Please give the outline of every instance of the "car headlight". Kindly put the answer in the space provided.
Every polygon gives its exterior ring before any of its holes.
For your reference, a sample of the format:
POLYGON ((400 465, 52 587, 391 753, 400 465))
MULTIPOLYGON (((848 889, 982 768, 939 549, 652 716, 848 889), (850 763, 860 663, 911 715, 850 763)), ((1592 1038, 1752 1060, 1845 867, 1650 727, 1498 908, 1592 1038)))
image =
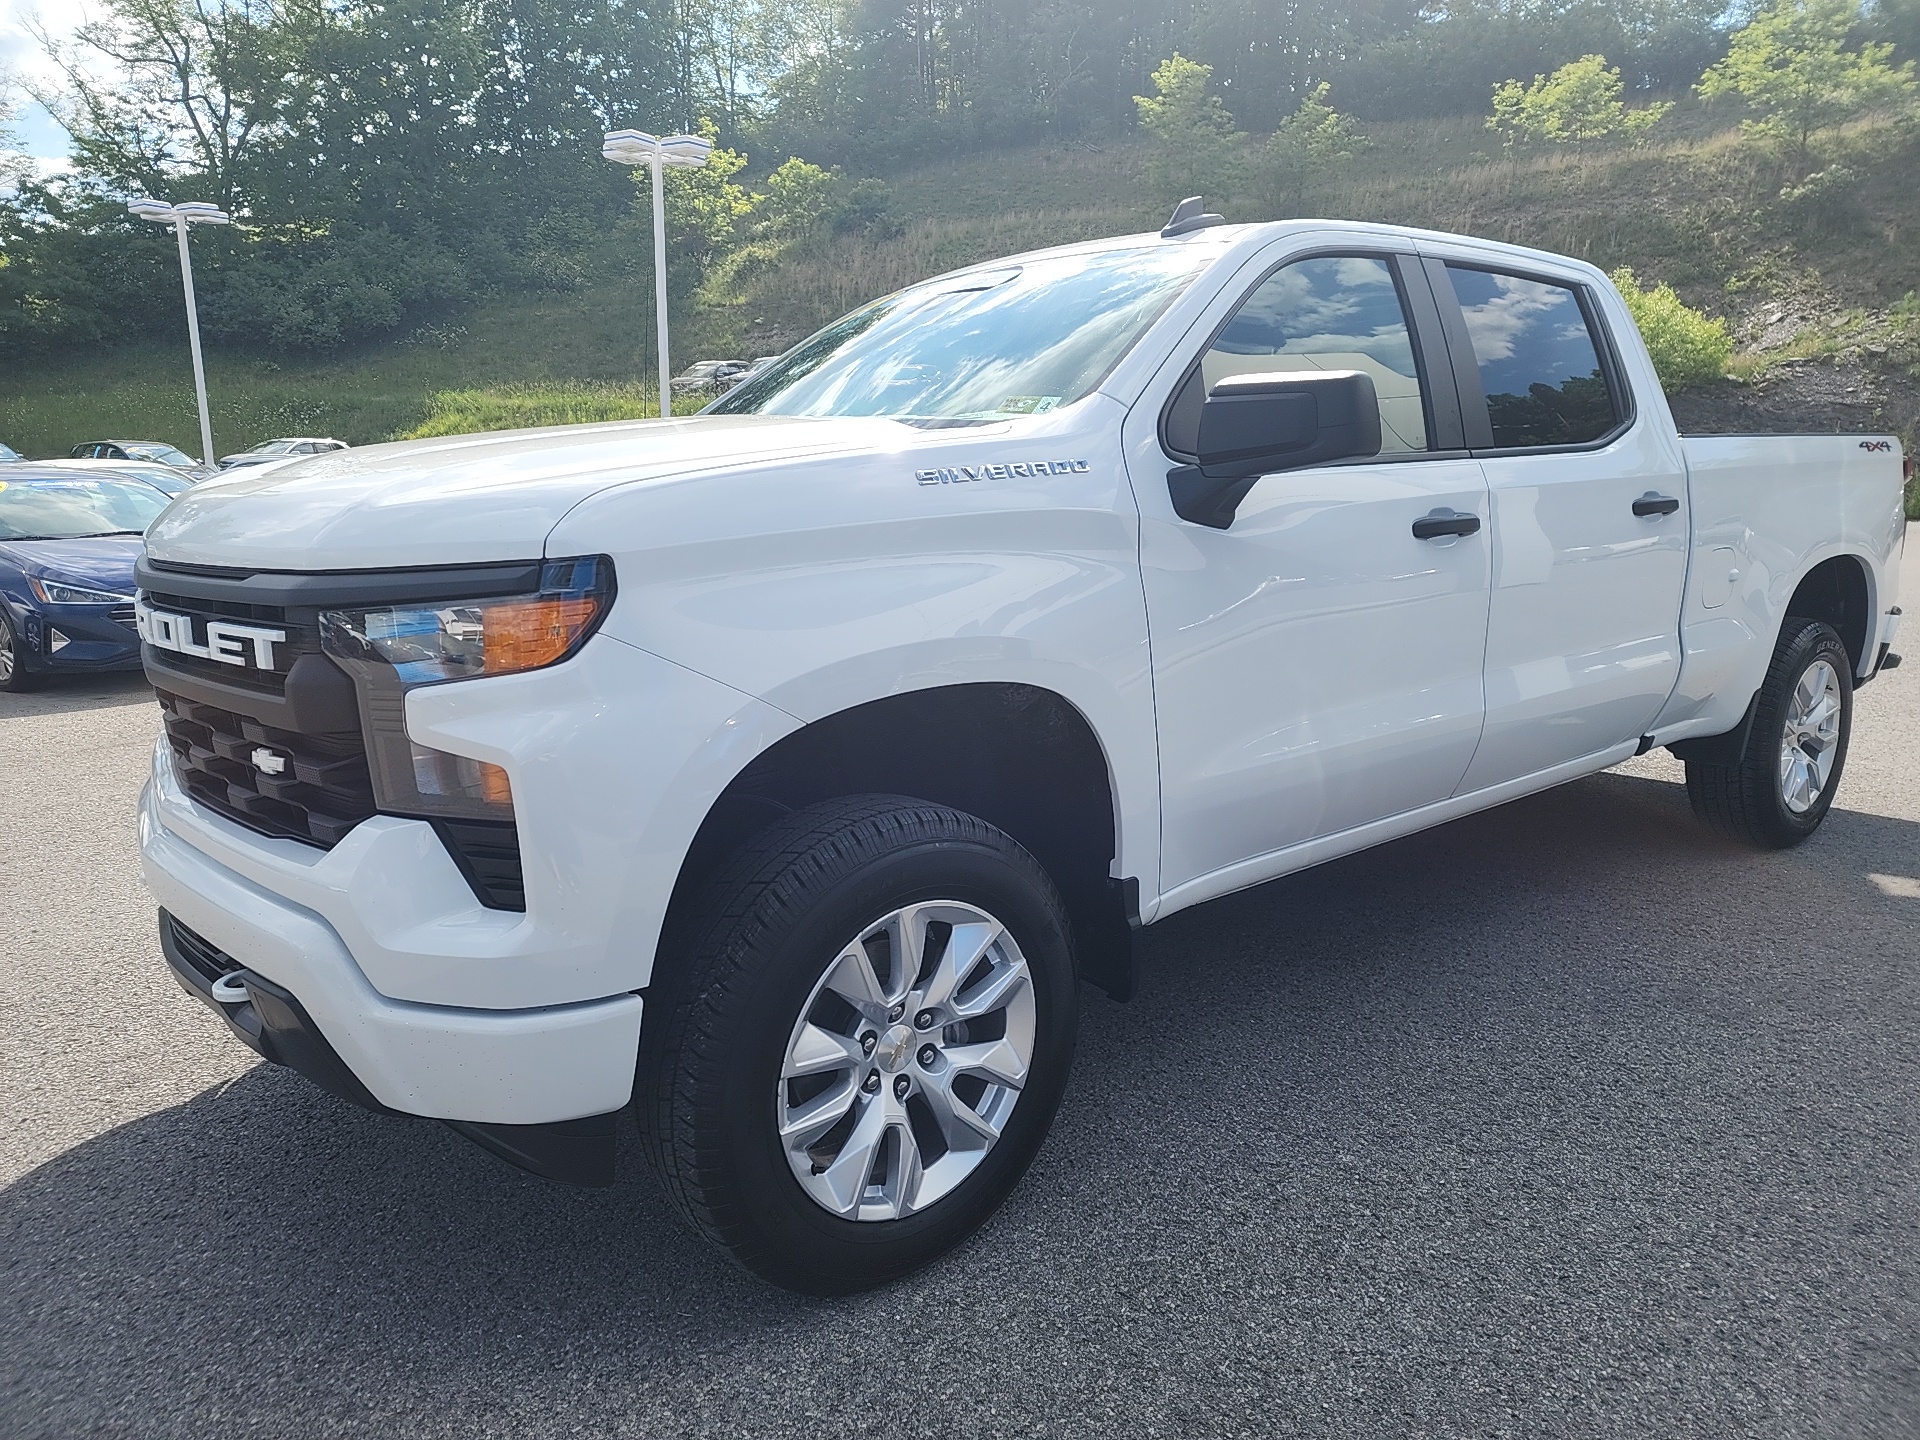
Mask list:
POLYGON ((502 767, 420 746, 405 732, 405 692, 422 686, 519 673, 558 663, 575 653, 604 618, 614 595, 612 564, 605 556, 546 562, 536 593, 435 604, 420 603, 321 613, 321 647, 354 678, 359 694, 377 805, 387 813, 501 820, 513 819, 510 781, 502 767))
POLYGON ((36 577, 28 577, 29 588, 43 603, 60 605, 81 604, 123 604, 132 602, 132 596, 67 584, 36 577))

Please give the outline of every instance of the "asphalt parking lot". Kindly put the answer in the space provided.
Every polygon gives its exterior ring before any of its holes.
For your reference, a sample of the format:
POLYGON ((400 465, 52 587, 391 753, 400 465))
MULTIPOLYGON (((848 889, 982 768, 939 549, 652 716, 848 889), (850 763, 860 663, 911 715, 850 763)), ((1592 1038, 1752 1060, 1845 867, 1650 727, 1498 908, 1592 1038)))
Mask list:
MULTIPOLYGON (((130 818, 158 716, 137 678, 82 682, 0 704, 0 1436, 1316 1436, 1920 1436, 1920 635, 1907 666, 1863 690, 1840 805, 1815 841, 1787 854, 1756 855, 1699 830, 1665 754, 1180 916, 1150 931, 1146 993, 1125 1007, 1088 993, 1075 1083, 1043 1156, 1001 1217, 935 1270, 868 1297, 820 1303, 767 1289, 691 1238, 671 1216, 629 1143, 613 1190, 578 1192, 518 1175, 437 1125, 364 1114, 244 1051, 167 977, 138 875, 130 818)), ((1920 600, 1920 533, 1910 537, 1904 593, 1920 600)))

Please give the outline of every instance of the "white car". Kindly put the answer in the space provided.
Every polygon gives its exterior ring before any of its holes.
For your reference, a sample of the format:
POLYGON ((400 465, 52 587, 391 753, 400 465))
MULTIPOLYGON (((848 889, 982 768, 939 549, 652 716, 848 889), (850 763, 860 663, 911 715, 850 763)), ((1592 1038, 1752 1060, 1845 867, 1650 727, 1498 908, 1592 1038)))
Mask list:
POLYGON ((276 462, 287 459, 327 453, 349 448, 344 442, 329 438, 303 437, 282 437, 262 442, 246 451, 223 457, 219 460, 220 469, 228 470, 276 462))
POLYGON ((518 1166, 582 1184, 611 1180, 616 1119, 629 1114, 682 1213, 759 1275, 806 1292, 846 1291, 898 1276, 951 1248, 1005 1199, 1047 1133, 1073 1056, 1077 980, 1130 994, 1138 930, 1194 905, 1670 746, 1706 821, 1763 848, 1795 845, 1817 830, 1842 779, 1855 689, 1895 662, 1903 457, 1891 436, 1681 438, 1626 306, 1601 271, 1572 259, 1464 237, 1314 220, 1229 228, 1181 217, 1164 232, 1039 251, 914 285, 830 326, 697 416, 377 446, 182 495, 148 533, 138 617, 165 720, 139 816, 144 865, 174 973, 252 1047, 362 1105, 442 1120, 518 1166))

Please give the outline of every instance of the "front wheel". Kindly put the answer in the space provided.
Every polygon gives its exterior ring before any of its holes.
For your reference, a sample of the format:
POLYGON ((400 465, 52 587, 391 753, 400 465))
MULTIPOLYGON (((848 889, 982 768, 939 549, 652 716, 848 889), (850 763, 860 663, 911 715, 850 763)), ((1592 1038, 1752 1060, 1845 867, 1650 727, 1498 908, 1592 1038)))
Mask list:
POLYGON ((1840 781, 1849 742, 1853 697, 1851 661, 1836 630, 1822 622, 1790 618, 1779 640, 1766 677, 1757 696, 1753 720, 1741 758, 1735 763, 1686 762, 1688 796, 1697 815, 1717 830, 1765 848, 1788 848, 1810 837, 1827 815, 1840 781))
POLYGON ((11 618, 4 606, 0 604, 0 692, 21 692, 36 688, 41 678, 37 673, 27 669, 21 652, 22 644, 11 618))
POLYGON ((671 1196, 694 1224, 764 1279, 809 1294, 843 1293, 883 1283, 928 1263, 972 1232, 1010 1193, 1046 1135, 1063 1090, 1076 1034, 1075 975, 1064 909, 1046 871, 1009 836, 972 815, 903 797, 867 796, 818 804, 775 824, 733 857, 663 944, 644 1029, 638 1090, 651 1154, 671 1196))

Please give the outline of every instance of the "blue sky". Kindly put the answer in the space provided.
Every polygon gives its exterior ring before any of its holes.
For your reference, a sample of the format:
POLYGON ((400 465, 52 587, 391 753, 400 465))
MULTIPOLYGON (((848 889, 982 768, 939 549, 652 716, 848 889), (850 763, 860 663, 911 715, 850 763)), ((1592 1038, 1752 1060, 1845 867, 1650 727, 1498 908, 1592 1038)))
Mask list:
MULTIPOLYGON (((66 35, 93 12, 82 0, 0 0, 0 72, 9 72, 18 80, 41 82, 53 79, 53 73, 39 45, 26 30, 27 22, 35 15, 57 35, 66 35)), ((66 135, 38 105, 19 93, 20 109, 12 127, 27 154, 43 159, 62 159, 66 153, 66 135)))

